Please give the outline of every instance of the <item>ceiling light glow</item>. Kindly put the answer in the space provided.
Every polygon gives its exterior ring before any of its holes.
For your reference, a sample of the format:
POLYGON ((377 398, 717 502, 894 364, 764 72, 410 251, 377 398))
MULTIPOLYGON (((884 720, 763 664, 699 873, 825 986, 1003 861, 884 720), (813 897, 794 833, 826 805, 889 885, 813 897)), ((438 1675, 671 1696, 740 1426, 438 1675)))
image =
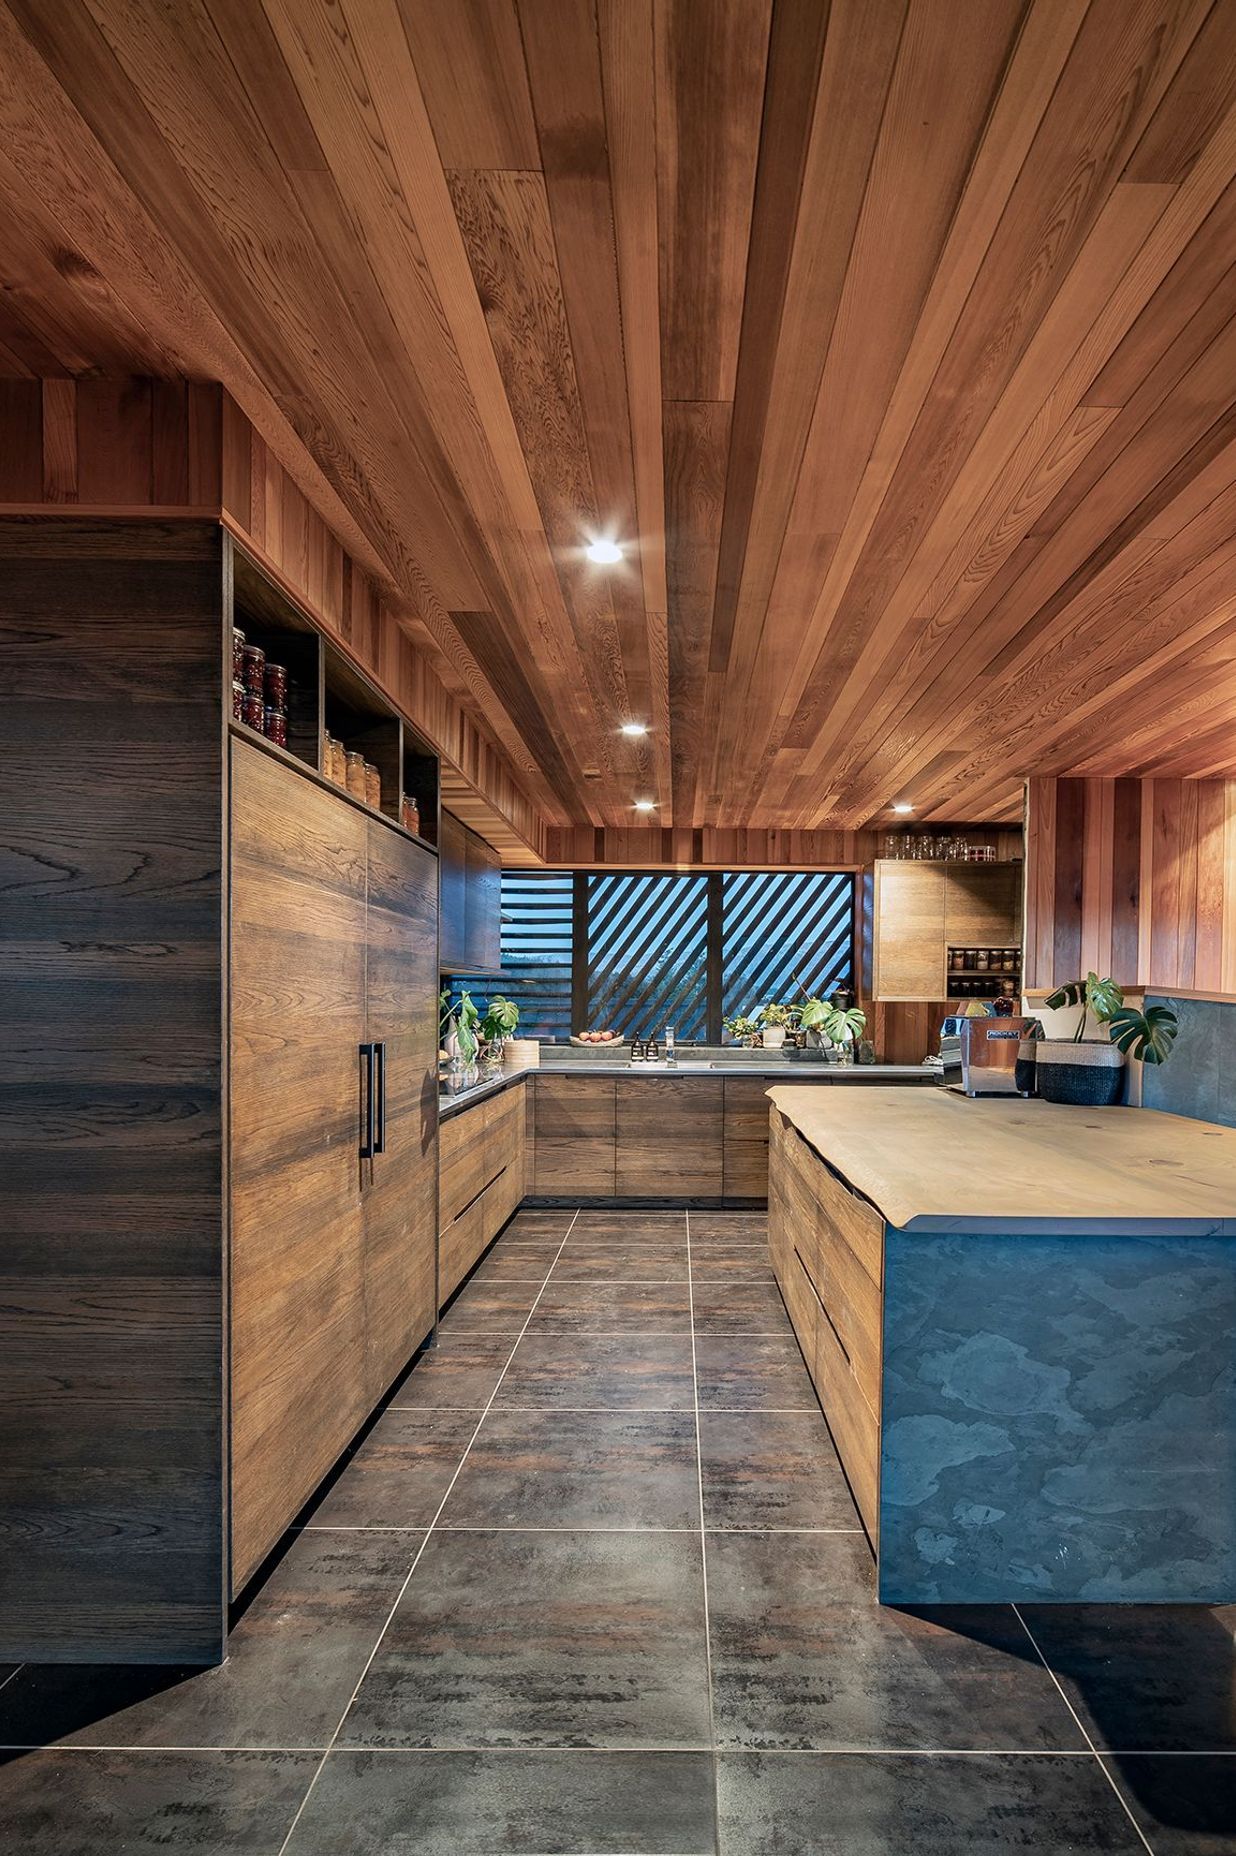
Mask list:
POLYGON ((638 812, 645 813, 653 812, 656 808, 656 802, 650 800, 645 799, 636 801, 634 809, 638 812))
POLYGON ((621 732, 624 736, 635 738, 646 736, 648 732, 648 726, 642 722, 631 721, 621 724, 621 732))
POLYGON ((619 563, 623 557, 621 548, 612 540, 604 539, 596 539, 589 544, 585 551, 588 560, 599 565, 609 565, 619 563))
POLYGON ((907 815, 912 813, 914 809, 912 804, 905 802, 900 802, 892 804, 892 811, 898 815, 907 815))

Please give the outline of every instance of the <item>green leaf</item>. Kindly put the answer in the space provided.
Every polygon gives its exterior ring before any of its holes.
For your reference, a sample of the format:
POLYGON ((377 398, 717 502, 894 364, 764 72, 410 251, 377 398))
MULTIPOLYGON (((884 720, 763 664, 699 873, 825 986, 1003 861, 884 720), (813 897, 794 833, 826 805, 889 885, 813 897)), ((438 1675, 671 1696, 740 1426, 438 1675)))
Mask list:
POLYGON ((1114 1013, 1109 1024, 1110 1040, 1122 1051, 1150 1064, 1159 1064, 1167 1060, 1178 1032, 1178 1018, 1170 1008, 1163 1006, 1152 1006, 1144 1013, 1128 1006, 1114 1013))
POLYGON ((1096 1019, 1102 1022, 1110 1021, 1123 1005, 1123 991, 1111 978, 1100 978, 1092 972, 1087 977, 1085 984, 1086 1003, 1096 1019))
POLYGON ((1085 981, 1076 981, 1063 984, 1050 994, 1044 1001, 1045 1006, 1052 1009, 1059 1009, 1069 1005, 1079 1005, 1085 1003, 1087 990, 1085 981))

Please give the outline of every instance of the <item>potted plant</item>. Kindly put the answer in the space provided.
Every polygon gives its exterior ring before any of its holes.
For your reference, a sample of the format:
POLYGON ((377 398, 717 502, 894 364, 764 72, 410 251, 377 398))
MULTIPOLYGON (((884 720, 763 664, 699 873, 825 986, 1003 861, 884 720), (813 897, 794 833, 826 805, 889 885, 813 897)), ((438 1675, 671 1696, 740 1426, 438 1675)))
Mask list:
POLYGON ((1120 1100, 1126 1054, 1148 1063, 1163 1063, 1170 1053, 1179 1027, 1176 1015, 1166 1006, 1153 1006, 1144 1012, 1125 1005, 1122 989, 1112 980, 1089 972, 1085 979, 1066 983, 1055 990, 1045 1001, 1047 1008, 1080 1007, 1077 1027, 1072 1039, 1036 1039, 1035 1066, 1038 1095, 1049 1101, 1088 1106, 1110 1106, 1120 1100), (1089 1017, 1108 1030, 1106 1039, 1086 1039, 1084 1035, 1089 1017))
POLYGON ((453 1067, 471 1068, 476 1062, 479 1049, 478 1028, 480 1024, 480 1014, 468 991, 461 991, 457 1007, 451 1009, 449 991, 442 990, 439 1001, 441 1014, 440 1031, 441 1042, 453 1067))
POLYGON ((777 1002, 769 1002, 762 1009, 759 1015, 763 1045, 765 1049, 780 1050, 784 1045, 791 1018, 791 1011, 789 1007, 777 1002))
POLYGON ((832 1047, 837 1062, 848 1063, 853 1059, 853 1047, 866 1027, 866 1013, 856 1006, 845 1007, 815 998, 805 1000, 800 1009, 800 1022, 809 1033, 813 1034, 815 1042, 832 1047))
POLYGON ((515 1002, 502 995, 496 995, 489 1000, 486 1011, 480 1022, 480 1035, 484 1045, 486 1066, 491 1068, 501 1063, 506 1043, 518 1027, 519 1017, 519 1007, 515 1002))
POLYGON ((758 1028, 754 1019, 741 1015, 723 1019, 723 1029, 732 1042, 746 1048, 753 1048, 758 1028))

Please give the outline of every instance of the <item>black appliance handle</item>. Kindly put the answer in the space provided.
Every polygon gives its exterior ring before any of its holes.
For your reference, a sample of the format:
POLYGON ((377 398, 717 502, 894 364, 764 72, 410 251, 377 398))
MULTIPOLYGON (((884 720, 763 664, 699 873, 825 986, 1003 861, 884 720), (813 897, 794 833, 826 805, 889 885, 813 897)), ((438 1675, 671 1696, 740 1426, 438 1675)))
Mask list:
POLYGON ((359 1044, 359 1054, 364 1061, 365 1079, 364 1083, 363 1132, 359 1151, 361 1159, 371 1159, 375 1151, 375 1045, 371 1042, 359 1044))
POLYGON ((375 1048, 377 1060, 377 1090, 376 1135, 373 1146, 374 1155, 384 1153, 386 1144, 386 1043, 382 1041, 376 1044, 375 1048))

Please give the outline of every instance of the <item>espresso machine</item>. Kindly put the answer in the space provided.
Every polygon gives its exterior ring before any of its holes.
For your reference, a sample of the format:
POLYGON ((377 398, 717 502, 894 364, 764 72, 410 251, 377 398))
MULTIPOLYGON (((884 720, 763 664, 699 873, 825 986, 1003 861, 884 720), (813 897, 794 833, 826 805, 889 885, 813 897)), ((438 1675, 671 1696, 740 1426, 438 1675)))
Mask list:
POLYGON ((953 1084, 969 1097, 1030 1094, 1031 1088, 1018 1086, 1026 1078, 1026 1072, 1019 1078, 1017 1069, 1022 1043, 1031 1043, 1040 1033, 1039 1021, 1032 1016, 981 1016, 956 1018, 961 1071, 960 1084, 953 1084))

